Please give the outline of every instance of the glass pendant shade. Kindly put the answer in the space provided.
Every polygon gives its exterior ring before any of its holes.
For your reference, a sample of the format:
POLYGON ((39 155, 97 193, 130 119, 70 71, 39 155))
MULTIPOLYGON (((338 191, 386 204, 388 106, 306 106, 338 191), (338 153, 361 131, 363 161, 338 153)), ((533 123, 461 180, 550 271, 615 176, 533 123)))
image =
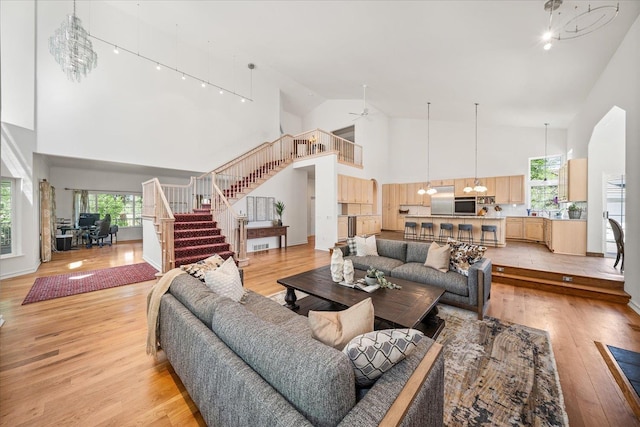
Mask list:
POLYGON ((49 39, 49 49, 54 58, 61 68, 67 75, 68 79, 72 81, 80 82, 82 77, 86 77, 89 72, 97 66, 97 54, 93 49, 92 44, 86 31, 82 26, 81 20, 75 15, 75 1, 73 15, 68 15, 61 25, 49 39))
POLYGON ((473 191, 474 191, 472 187, 468 186, 463 189, 463 192, 468 193, 472 192, 473 191))
POLYGON ((427 193, 427 191, 423 188, 421 187, 418 191, 417 193, 420 195, 423 195, 427 193))
POLYGON ((429 184, 427 189, 426 194, 431 195, 438 193, 436 192, 438 191, 434 188, 429 185, 431 184, 429 184))

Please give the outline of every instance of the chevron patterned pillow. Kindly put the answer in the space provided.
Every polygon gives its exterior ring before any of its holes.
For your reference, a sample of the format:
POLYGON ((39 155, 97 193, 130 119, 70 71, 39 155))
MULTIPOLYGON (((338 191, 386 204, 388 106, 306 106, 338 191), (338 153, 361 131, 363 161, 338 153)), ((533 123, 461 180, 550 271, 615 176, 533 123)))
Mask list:
POLYGON ((422 332, 412 329, 389 329, 376 331, 357 336, 351 340, 343 350, 353 364, 357 385, 363 387, 371 386, 382 374, 390 369, 409 355, 415 350, 417 344, 424 336, 422 332))

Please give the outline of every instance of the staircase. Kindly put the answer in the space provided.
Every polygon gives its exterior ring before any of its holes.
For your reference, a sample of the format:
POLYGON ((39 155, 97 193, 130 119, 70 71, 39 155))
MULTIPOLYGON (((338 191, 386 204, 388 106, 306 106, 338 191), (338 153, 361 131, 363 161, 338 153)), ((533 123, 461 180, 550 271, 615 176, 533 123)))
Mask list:
POLYGON ((174 235, 175 267, 195 262, 216 254, 225 259, 234 255, 230 249, 230 245, 213 219, 209 208, 205 208, 200 209, 196 209, 194 213, 180 214, 174 214, 174 235))
POLYGON ((624 291, 624 281, 617 278, 590 277, 564 273, 560 273, 494 264, 492 268, 492 282, 553 292, 561 294, 585 297, 623 304, 627 304, 630 299, 630 295, 624 291))
POLYGON ((225 197, 231 201, 234 201, 241 198, 256 188, 290 164, 292 163, 292 159, 286 160, 276 160, 267 162, 258 167, 222 191, 225 197))

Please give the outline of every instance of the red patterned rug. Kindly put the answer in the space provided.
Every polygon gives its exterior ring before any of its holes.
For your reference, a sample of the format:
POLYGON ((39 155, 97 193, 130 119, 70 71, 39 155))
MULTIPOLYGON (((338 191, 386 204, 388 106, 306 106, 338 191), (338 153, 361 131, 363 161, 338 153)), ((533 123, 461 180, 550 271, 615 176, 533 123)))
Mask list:
POLYGON ((157 270, 145 262, 141 263, 98 270, 82 271, 60 275, 37 278, 22 304, 23 305, 36 302, 116 287, 155 279, 157 270))

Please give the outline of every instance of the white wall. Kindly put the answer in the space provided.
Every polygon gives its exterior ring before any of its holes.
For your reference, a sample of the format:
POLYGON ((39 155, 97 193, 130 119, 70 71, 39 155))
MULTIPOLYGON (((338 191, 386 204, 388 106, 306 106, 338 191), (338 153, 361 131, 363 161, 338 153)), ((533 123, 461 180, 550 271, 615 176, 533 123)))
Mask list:
POLYGON ((1 169, 1 176, 6 177, 17 178, 19 187, 16 202, 16 232, 14 236, 16 253, 10 257, 4 256, 1 261, 0 278, 6 278, 29 273, 36 271, 40 263, 40 249, 39 244, 40 238, 39 203, 39 182, 43 179, 48 179, 48 170, 44 162, 33 154, 36 144, 35 132, 5 123, 1 124, 1 150, 2 154, 1 169))
MULTIPOLYGON (((625 214, 627 218, 640 218, 640 119, 640 69, 640 17, 635 22, 590 93, 583 108, 568 127, 568 148, 583 157, 588 151, 587 144, 596 125, 612 107, 617 106, 626 112, 627 117, 625 134, 626 146, 626 169, 627 194, 625 214)), ((640 240, 636 238, 640 232, 640 226, 637 221, 627 221, 626 226, 625 257, 627 261, 625 267, 625 289, 632 297, 632 306, 640 313, 640 265, 634 261, 640 259, 640 240)))
POLYGON ((27 129, 34 130, 35 94, 35 12, 36 8, 34 0, 24 0, 20 1, 0 1, 0 61, 2 68, 0 73, 1 85, 1 99, 2 121, 16 125, 27 129))
MULTIPOLYGON (((307 206, 305 202, 307 195, 307 171, 294 169, 291 165, 270 179, 248 195, 256 197, 273 197, 284 202, 285 208, 283 215, 283 225, 288 225, 288 245, 298 245, 307 243, 307 206)), ((253 253, 253 246, 265 243, 269 243, 269 248, 278 248, 277 237, 248 240, 247 251, 253 253)), ((236 202, 233 206, 236 213, 247 213, 246 196, 236 202)), ((272 223, 264 221, 251 222, 246 226, 266 226, 272 223)))
POLYGON ((626 113, 618 107, 614 107, 607 114, 595 127, 588 146, 588 202, 587 209, 588 227, 587 252, 601 254, 605 253, 605 219, 602 214, 606 208, 606 197, 604 181, 606 177, 613 175, 621 175, 625 173, 625 141, 626 113))
MULTIPOLYGON (((241 103, 239 98, 229 94, 221 95, 211 87, 204 89, 194 80, 183 81, 180 75, 168 69, 157 71, 153 64, 128 53, 113 54, 113 46, 93 40, 94 48, 99 56, 98 65, 81 83, 70 82, 49 53, 47 39, 60 24, 69 8, 68 2, 38 2, 37 47, 38 69, 38 153, 129 163, 134 159, 137 164, 186 170, 211 170, 262 142, 276 139, 279 135, 279 89, 266 66, 259 64, 252 74, 252 87, 246 60, 240 56, 232 62, 232 56, 212 58, 208 64, 206 51, 183 42, 180 46, 180 68, 194 75, 205 78, 243 94, 251 93, 255 102, 241 103)), ((94 34, 135 51, 137 47, 135 17, 126 16, 104 1, 91 4, 91 27, 94 34)), ((176 64, 175 34, 163 34, 142 26, 140 40, 140 53, 170 64, 176 64)))
MULTIPOLYGON (((478 177, 528 174, 528 158, 543 156, 545 147, 544 124, 537 128, 491 127, 483 127, 479 122, 478 131, 478 177)), ((475 124, 473 115, 469 114, 469 122, 447 122, 430 120, 430 169, 429 174, 431 179, 443 179, 469 177, 475 177, 475 124)), ((427 120, 394 118, 390 120, 390 151, 388 167, 392 174, 389 182, 418 182, 427 180, 427 120)), ((566 131, 550 127, 548 133, 548 147, 546 152, 550 155, 559 154, 564 155, 566 148, 566 131)))

